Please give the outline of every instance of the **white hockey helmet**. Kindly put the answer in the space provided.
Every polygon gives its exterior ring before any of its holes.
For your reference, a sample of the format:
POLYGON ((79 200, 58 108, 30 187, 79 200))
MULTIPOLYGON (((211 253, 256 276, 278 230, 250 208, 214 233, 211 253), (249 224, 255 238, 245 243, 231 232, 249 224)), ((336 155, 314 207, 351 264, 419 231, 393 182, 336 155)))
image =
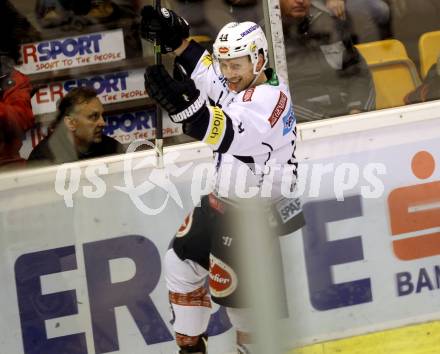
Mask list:
POLYGON ((248 21, 240 23, 234 22, 226 24, 219 32, 213 46, 213 54, 216 59, 231 59, 249 55, 253 66, 254 74, 257 75, 264 69, 268 61, 268 44, 264 33, 261 27, 253 22, 248 21), (264 65, 260 71, 256 70, 259 54, 261 51, 264 57, 264 65))

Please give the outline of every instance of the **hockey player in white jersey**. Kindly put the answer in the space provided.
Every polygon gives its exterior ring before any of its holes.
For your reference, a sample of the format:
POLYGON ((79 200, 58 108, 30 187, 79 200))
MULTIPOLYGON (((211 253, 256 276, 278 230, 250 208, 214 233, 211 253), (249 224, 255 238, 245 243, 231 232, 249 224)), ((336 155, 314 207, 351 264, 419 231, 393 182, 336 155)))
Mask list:
POLYGON ((215 192, 201 199, 201 207, 194 210, 187 220, 187 230, 177 235, 165 258, 166 279, 174 317, 173 324, 180 353, 207 353, 206 331, 210 316, 211 300, 226 307, 228 315, 237 332, 237 353, 251 353, 250 326, 245 309, 248 305, 244 296, 244 280, 234 255, 243 256, 247 250, 240 249, 239 234, 228 224, 228 217, 234 213, 236 200, 243 197, 237 190, 236 183, 244 183, 247 189, 253 188, 260 192, 267 181, 271 181, 270 195, 262 195, 270 206, 267 220, 277 235, 289 234, 304 225, 299 200, 284 198, 281 190, 282 174, 287 170, 291 172, 290 189, 295 186, 297 165, 295 158, 296 124, 288 88, 268 66, 268 48, 266 38, 260 26, 252 22, 229 23, 221 29, 215 41, 212 55, 194 41, 188 41, 189 27, 186 21, 167 8, 157 12, 152 6, 145 6, 142 12, 141 34, 148 40, 160 39, 162 53, 174 52, 176 56, 175 63, 177 69, 173 79, 161 64, 148 67, 145 76, 145 85, 148 92, 168 113, 174 122, 183 124, 184 133, 208 144, 215 153, 218 179, 215 192), (228 181, 226 191, 219 186, 225 182, 226 174, 228 181), (204 285, 209 274, 209 292, 204 285), (238 172, 247 169, 246 176, 238 172), (229 239, 225 243, 225 234, 229 239))

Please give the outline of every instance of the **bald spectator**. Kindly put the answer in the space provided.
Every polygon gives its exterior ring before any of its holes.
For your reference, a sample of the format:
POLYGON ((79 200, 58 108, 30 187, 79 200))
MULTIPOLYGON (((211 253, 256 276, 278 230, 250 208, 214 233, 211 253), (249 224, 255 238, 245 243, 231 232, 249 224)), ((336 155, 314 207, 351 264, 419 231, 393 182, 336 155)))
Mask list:
POLYGON ((70 91, 59 103, 58 113, 53 132, 35 147, 28 160, 30 162, 39 162, 47 164, 57 164, 121 153, 125 152, 123 146, 116 140, 103 134, 105 123, 103 116, 103 106, 99 99, 95 90, 85 87, 79 87, 70 91))

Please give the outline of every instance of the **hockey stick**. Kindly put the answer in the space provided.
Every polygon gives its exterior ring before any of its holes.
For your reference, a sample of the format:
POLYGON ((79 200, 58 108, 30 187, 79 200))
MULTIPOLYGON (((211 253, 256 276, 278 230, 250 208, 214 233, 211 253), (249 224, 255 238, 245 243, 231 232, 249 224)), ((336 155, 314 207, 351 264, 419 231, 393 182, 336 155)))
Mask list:
MULTIPOLYGON (((156 161, 156 165, 159 169, 164 167, 163 156, 163 119, 161 107, 156 103, 156 132, 155 139, 156 161)), ((154 43, 155 60, 155 64, 159 65, 162 64, 161 49, 160 41, 158 37, 156 37, 154 43)), ((161 0, 155 0, 154 6, 157 12, 161 11, 161 0)))

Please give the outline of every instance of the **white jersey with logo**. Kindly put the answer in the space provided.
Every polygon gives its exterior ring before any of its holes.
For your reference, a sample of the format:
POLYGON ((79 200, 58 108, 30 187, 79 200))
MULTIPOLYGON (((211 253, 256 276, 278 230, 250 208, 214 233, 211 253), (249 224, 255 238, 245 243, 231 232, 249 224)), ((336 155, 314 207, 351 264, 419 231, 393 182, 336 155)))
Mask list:
POLYGON ((215 191, 220 197, 232 198, 253 196, 258 189, 258 196, 279 199, 282 195, 281 188, 284 176, 283 188, 288 194, 295 183, 297 166, 295 158, 296 123, 289 91, 287 85, 279 79, 271 69, 267 69, 265 73, 268 78, 266 82, 238 93, 231 91, 227 88, 226 81, 214 64, 210 54, 195 47, 196 43, 190 42, 190 49, 187 53, 183 66, 191 72, 191 77, 195 82, 197 87, 209 102, 209 124, 190 128, 199 131, 197 136, 216 152, 217 180, 215 191), (192 60, 192 65, 187 64, 192 60))

